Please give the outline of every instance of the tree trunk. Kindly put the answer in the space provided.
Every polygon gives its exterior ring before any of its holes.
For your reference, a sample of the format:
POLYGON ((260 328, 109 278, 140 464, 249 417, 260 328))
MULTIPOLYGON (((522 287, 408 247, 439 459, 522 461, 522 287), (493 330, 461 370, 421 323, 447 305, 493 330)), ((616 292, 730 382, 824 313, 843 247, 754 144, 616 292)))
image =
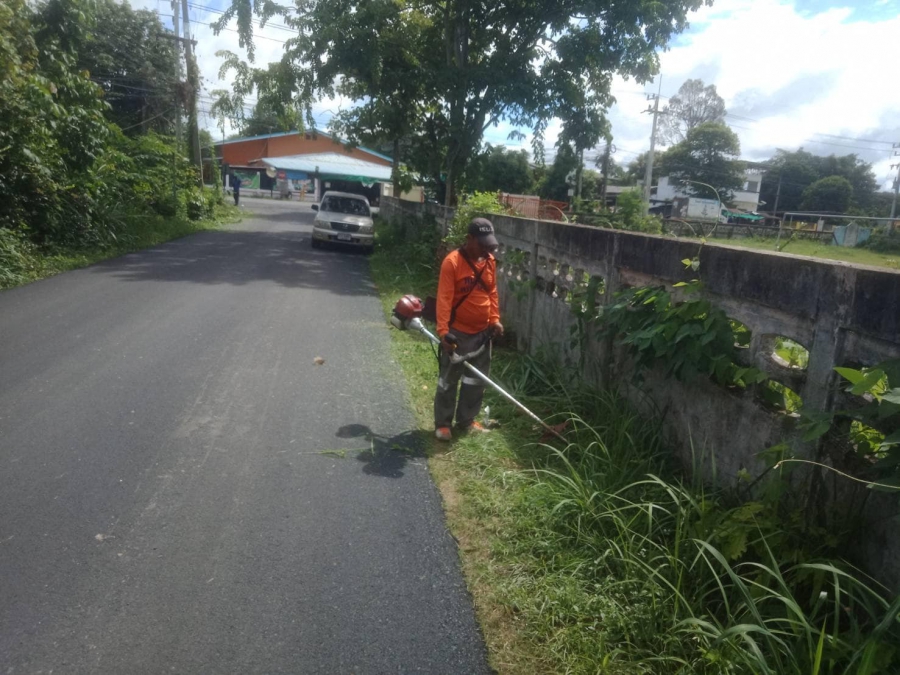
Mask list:
POLYGON ((392 176, 392 194, 395 199, 400 199, 401 195, 400 178, 400 140, 396 136, 393 141, 393 153, 392 176))
POLYGON ((452 160, 448 162, 448 167, 445 184, 445 206, 449 207, 453 206, 453 202, 455 198, 455 173, 452 160))

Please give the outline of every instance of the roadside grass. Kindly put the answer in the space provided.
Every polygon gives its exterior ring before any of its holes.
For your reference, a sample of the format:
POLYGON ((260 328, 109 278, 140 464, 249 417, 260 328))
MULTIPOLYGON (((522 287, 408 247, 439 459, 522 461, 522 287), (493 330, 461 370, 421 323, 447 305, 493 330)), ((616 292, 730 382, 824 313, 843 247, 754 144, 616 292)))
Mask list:
MULTIPOLYGON (((503 425, 492 433, 457 437, 450 445, 427 440, 430 469, 442 494, 449 528, 458 541, 461 562, 488 648, 490 663, 499 673, 733 674, 865 675, 900 672, 899 600, 836 557, 840 543, 804 528, 775 473, 772 499, 746 503, 726 491, 709 489, 682 477, 661 440, 657 424, 640 416, 618 394, 587 389, 549 353, 537 358, 497 349, 492 371, 514 396, 551 423, 570 419, 567 447, 540 442, 542 429, 489 389, 484 402, 503 425)), ((376 232, 379 244, 370 262, 386 315, 403 293, 427 296, 434 291, 438 264, 427 242, 400 243, 388 224, 379 222, 376 232)), ((394 357, 402 364, 420 427, 430 431, 437 363, 424 337, 392 330, 394 357)))
MULTIPOLYGON (((900 254, 882 253, 864 248, 850 248, 828 245, 808 239, 797 239, 789 240, 786 235, 779 243, 779 250, 785 253, 887 268, 896 270, 900 269, 900 254)), ((736 238, 711 238, 708 242, 749 249, 776 251, 775 238, 736 238)))
MULTIPOLYGON (((80 248, 63 248, 43 249, 23 241, 0 237, 0 290, 18 286, 68 271, 88 266, 101 261, 144 249, 198 232, 217 229, 240 218, 240 210, 230 205, 217 205, 213 217, 199 220, 191 220, 183 216, 165 217, 156 215, 148 216, 129 216, 131 222, 112 245, 80 248)), ((2 230, 1 235, 8 231, 2 230)))

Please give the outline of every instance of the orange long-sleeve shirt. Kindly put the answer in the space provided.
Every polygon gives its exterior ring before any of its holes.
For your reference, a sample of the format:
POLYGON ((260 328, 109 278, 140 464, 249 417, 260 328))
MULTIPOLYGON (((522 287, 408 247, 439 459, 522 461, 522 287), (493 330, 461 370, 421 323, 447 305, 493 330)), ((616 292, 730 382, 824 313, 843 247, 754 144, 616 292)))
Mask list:
POLYGON ((475 284, 475 273, 457 249, 447 255, 442 263, 437 294, 437 306, 436 310, 438 335, 443 336, 450 330, 450 317, 452 308, 470 289, 474 288, 464 302, 457 309, 453 327, 464 333, 474 334, 484 330, 491 324, 499 322, 499 301, 496 284, 496 262, 490 254, 487 259, 473 262, 476 270, 484 269, 479 284, 475 284))

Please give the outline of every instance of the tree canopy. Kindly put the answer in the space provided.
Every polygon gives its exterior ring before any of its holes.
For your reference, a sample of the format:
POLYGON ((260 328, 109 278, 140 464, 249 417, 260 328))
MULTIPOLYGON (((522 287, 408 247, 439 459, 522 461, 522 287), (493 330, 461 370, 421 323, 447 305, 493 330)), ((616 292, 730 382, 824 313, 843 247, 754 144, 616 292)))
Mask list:
MULTIPOLYGON (((103 246, 135 232, 151 215, 173 216, 193 208, 205 209, 203 196, 196 187, 197 175, 185 158, 184 147, 151 131, 158 125, 147 114, 159 103, 151 94, 160 93, 171 75, 167 53, 151 54, 153 48, 138 42, 140 36, 160 36, 165 32, 157 18, 151 27, 148 13, 135 13, 108 0, 48 0, 39 4, 20 0, 4 0, 0 5, 0 167, 0 234, 4 241, 25 241, 42 246, 103 246), (124 90, 124 79, 133 84, 139 81, 147 85, 138 98, 119 99, 114 94, 124 90), (129 61, 127 39, 135 40, 134 59, 150 59, 142 65, 129 61), (108 21, 126 32, 121 36, 103 22, 108 21)), ((171 117, 175 87, 168 92, 169 106, 157 118, 171 117)))
MULTIPOLYGON (((661 171, 679 181, 695 181, 708 184, 715 188, 724 202, 730 201, 734 191, 742 189, 744 183, 743 170, 745 165, 739 160, 740 150, 740 143, 736 134, 723 123, 705 122, 695 127, 687 133, 685 140, 673 146, 661 156, 661 171)), ((707 187, 693 183, 685 183, 685 191, 700 196, 715 198, 715 193, 707 187)))
POLYGON ((541 155, 545 127, 554 116, 563 120, 565 140, 580 149, 598 141, 606 131, 605 109, 614 101, 609 89, 615 73, 645 82, 658 70, 657 50, 664 49, 671 36, 685 28, 687 13, 701 5, 703 0, 521 0, 499 3, 486 0, 296 0, 293 7, 249 0, 233 0, 218 24, 218 28, 237 17, 241 42, 253 57, 253 13, 265 21, 278 14, 298 35, 288 43, 280 68, 253 68, 250 79, 262 97, 278 90, 282 102, 299 104, 309 111, 311 103, 321 96, 348 95, 360 104, 338 119, 345 136, 365 133, 409 140, 409 161, 418 172, 428 173, 446 189, 446 201, 452 201, 455 186, 481 143, 485 129, 503 121, 535 131, 536 157, 541 155))
POLYGON ((529 164, 528 153, 524 150, 514 151, 508 150, 503 146, 492 146, 488 144, 474 158, 467 169, 464 181, 466 189, 471 192, 493 192, 502 191, 515 194, 522 194, 529 190, 533 182, 533 173, 529 164))
POLYGON ((568 191, 571 186, 567 179, 570 175, 574 173, 578 165, 578 158, 573 148, 568 144, 560 144, 557 153, 551 166, 545 170, 535 186, 538 194, 543 198, 564 201, 569 200, 568 191))
POLYGON ((177 45, 160 22, 155 12, 144 10, 134 10, 127 4, 121 4, 113 0, 96 0, 92 7, 92 29, 84 34, 82 44, 75 46, 73 51, 77 56, 76 68, 89 72, 92 81, 100 84, 109 107, 107 117, 131 135, 153 131, 160 133, 174 133, 175 116, 172 110, 179 91, 180 71, 180 58, 177 45))
POLYGON ((854 189, 850 182, 842 176, 833 175, 818 180, 803 191, 801 208, 805 210, 843 213, 847 211, 853 197, 854 189))
POLYGON ((880 206, 881 202, 877 198, 877 182, 871 164, 860 159, 854 154, 839 156, 817 156, 801 148, 796 151, 778 151, 774 157, 764 164, 767 168, 762 180, 760 199, 766 202, 766 208, 774 210, 780 182, 781 186, 777 199, 779 211, 796 211, 804 208, 805 192, 808 187, 823 178, 836 175, 847 180, 852 188, 852 196, 846 209, 874 215, 887 215, 880 206))
POLYGON ((715 85, 705 86, 701 79, 689 79, 681 85, 677 94, 671 98, 663 110, 660 120, 662 141, 667 144, 675 144, 684 141, 690 131, 702 124, 709 122, 720 123, 724 122, 726 112, 724 100, 718 95, 715 85))

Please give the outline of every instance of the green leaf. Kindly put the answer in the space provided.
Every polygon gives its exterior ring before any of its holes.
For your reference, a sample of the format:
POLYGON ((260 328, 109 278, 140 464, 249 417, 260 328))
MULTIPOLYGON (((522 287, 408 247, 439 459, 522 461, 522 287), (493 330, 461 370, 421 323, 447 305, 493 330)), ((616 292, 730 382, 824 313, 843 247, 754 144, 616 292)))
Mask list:
POLYGON ((821 669, 825 640, 827 621, 825 621, 822 626, 816 650, 813 668, 811 675, 819 675, 821 669))
POLYGON ((885 376, 884 372, 878 368, 865 373, 863 379, 855 383, 849 390, 851 394, 859 395, 870 392, 885 376))
POLYGON ((865 375, 862 371, 854 369, 841 367, 836 367, 833 369, 843 377, 854 385, 862 381, 865 375))
POLYGON ((900 387, 896 387, 886 392, 881 396, 881 400, 886 401, 890 403, 896 404, 900 404, 900 387))

